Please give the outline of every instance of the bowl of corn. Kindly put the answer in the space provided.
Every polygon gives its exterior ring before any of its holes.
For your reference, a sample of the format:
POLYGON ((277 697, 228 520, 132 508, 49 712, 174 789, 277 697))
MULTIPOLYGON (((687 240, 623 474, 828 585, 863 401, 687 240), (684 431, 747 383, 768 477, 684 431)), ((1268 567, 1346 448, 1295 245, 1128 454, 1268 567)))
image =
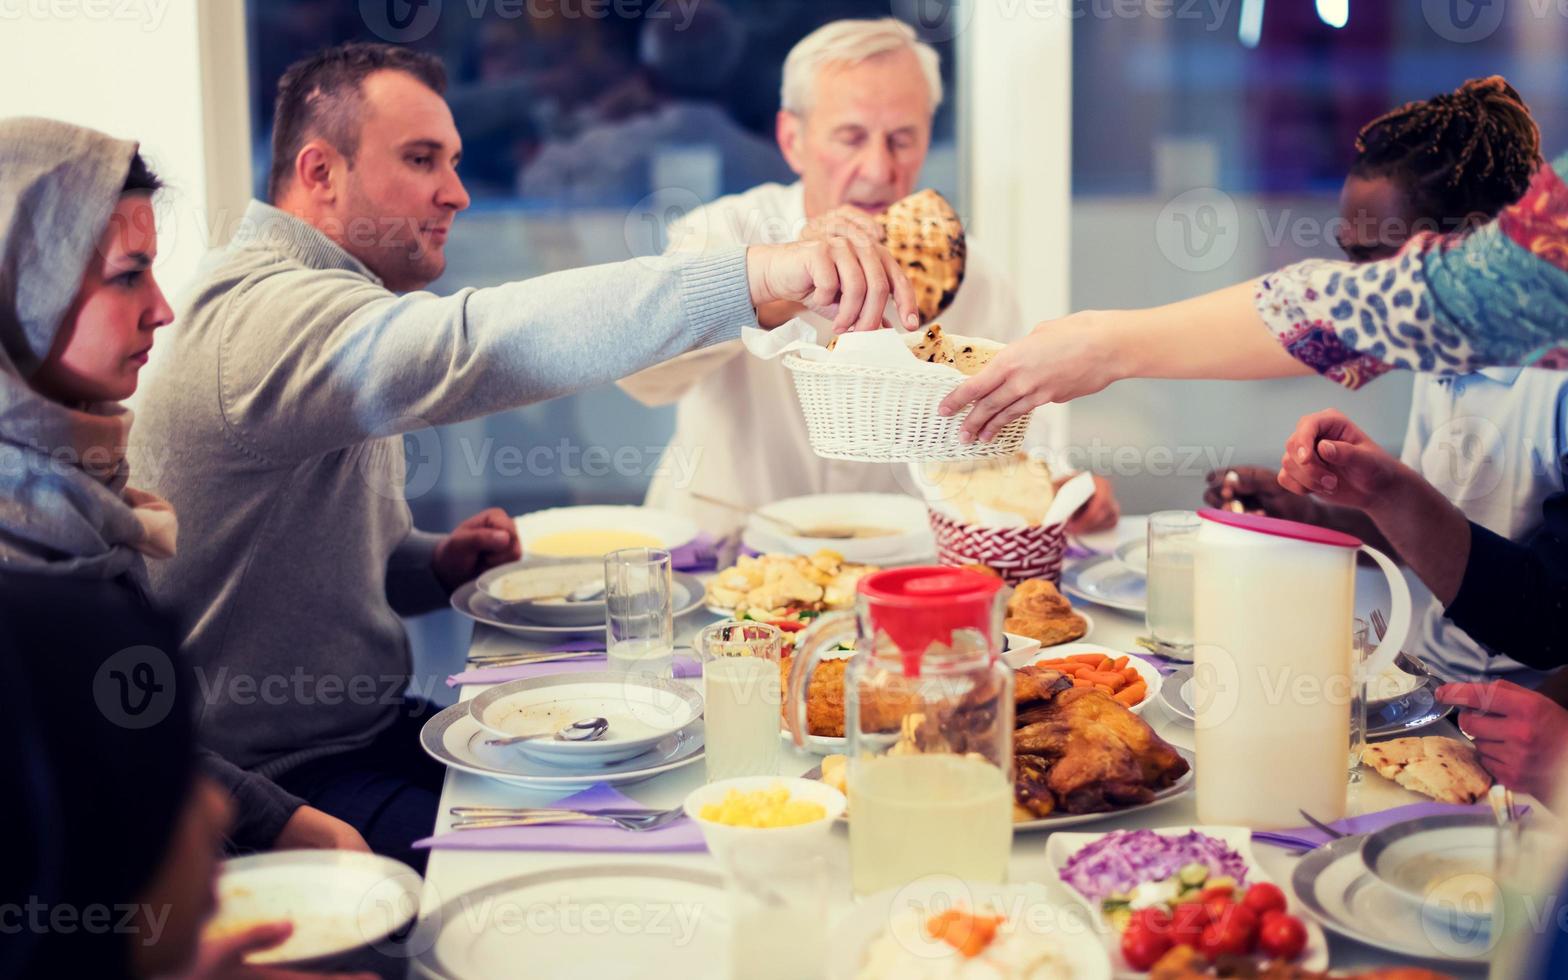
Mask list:
POLYGON ((810 848, 828 834, 847 804, 844 794, 821 781, 777 776, 757 776, 719 780, 696 789, 685 798, 684 811, 701 829, 710 852, 719 857, 727 847, 746 839, 767 840, 786 848, 810 848))

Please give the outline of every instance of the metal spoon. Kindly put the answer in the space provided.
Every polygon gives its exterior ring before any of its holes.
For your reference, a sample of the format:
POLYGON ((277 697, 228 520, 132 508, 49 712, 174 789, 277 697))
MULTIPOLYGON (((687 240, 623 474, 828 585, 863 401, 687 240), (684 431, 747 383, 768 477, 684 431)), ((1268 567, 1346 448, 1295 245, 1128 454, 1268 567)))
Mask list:
POLYGON ((609 722, 604 717, 595 717, 575 722, 563 728, 517 736, 489 739, 486 744, 492 746, 500 746, 511 745, 523 741, 554 736, 554 740, 581 742, 598 740, 608 732, 609 722))

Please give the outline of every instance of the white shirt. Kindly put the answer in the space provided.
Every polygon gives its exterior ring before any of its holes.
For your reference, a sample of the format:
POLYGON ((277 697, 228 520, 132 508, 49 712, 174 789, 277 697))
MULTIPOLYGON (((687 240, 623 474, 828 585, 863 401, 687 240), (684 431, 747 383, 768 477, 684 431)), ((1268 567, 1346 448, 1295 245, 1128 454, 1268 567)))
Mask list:
MULTIPOLYGON (((1564 489, 1564 468, 1568 463, 1568 374, 1540 369, 1491 368, 1457 378, 1417 374, 1402 461, 1416 470, 1474 522, 1510 540, 1523 541, 1541 525, 1544 498, 1564 489)), ((1412 648, 1439 674, 1450 680, 1482 680, 1491 675, 1505 675, 1529 685, 1537 679, 1528 668, 1507 656, 1495 656, 1444 616, 1441 604, 1434 599, 1418 620, 1412 648)))
MULTIPOLYGON (((913 493, 905 465, 826 460, 813 454, 791 376, 780 360, 765 361, 751 355, 736 341, 688 354, 621 380, 620 387, 645 404, 656 405, 678 401, 676 428, 647 496, 647 505, 689 515, 706 529, 722 534, 744 522, 742 515, 692 499, 691 490, 750 509, 797 495, 852 492, 913 493)), ((806 221, 801 183, 786 186, 770 183, 717 200, 688 214, 670 229, 671 251, 702 250, 735 245, 774 244, 796 241, 806 221)), ((1014 292, 999 272, 987 264, 972 237, 968 242, 965 277, 950 308, 938 319, 947 332, 1010 342, 1026 335, 1033 325, 1023 315, 1014 292)), ((820 342, 831 340, 831 323, 807 314, 801 318, 818 324, 820 342)), ((1030 445, 1044 445, 1043 426, 1035 424, 1027 438, 1030 445)))

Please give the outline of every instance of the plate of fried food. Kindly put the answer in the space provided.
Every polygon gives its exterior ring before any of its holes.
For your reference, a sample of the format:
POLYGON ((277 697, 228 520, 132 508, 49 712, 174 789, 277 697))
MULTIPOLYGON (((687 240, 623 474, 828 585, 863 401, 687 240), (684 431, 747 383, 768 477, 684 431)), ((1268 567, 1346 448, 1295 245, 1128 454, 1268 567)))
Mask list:
MULTIPOLYGON (((1015 831, 1053 830, 1158 806, 1190 792, 1193 782, 1192 758, 1164 740, 1135 712, 1096 686, 1075 686, 1074 674, 1039 665, 1027 665, 1016 670, 1014 752, 1015 787, 1014 826, 1015 831)), ((831 754, 809 776, 822 779, 844 791, 847 780, 847 758, 831 754)), ((906 723, 900 739, 918 742, 918 730, 906 723)), ((878 723, 881 728, 900 730, 897 718, 878 723)), ((842 705, 842 668, 838 668, 839 698, 842 705)), ((831 662, 825 660, 816 673, 831 662)))
POLYGON ((1082 640, 1089 636, 1093 627, 1092 619, 1086 614, 1073 608, 1054 583, 1044 578, 1032 578, 1019 583, 1006 600, 1005 631, 1037 640, 1044 649, 1082 640))
POLYGON ((1006 658, 1009 665, 1015 668, 1030 666, 1054 669, 1073 676, 1074 687, 1093 686, 1103 691, 1136 714, 1141 714, 1150 702, 1152 694, 1160 689, 1162 679, 1157 667, 1142 658, 1090 643, 1074 643, 1006 658))

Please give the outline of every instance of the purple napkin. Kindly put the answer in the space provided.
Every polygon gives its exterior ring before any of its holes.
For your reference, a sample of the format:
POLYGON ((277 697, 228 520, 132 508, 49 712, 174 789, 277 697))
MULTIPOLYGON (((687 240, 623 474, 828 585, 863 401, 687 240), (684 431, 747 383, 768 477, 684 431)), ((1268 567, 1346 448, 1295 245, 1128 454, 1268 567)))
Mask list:
POLYGON ((1133 652, 1129 652, 1129 656, 1142 660, 1155 668, 1161 676, 1169 676, 1187 664, 1178 661, 1174 661, 1159 655, 1133 652))
POLYGON ((670 549, 672 568, 677 571, 690 572, 712 571, 717 569, 717 542, 713 535, 702 531, 697 537, 683 545, 670 549))
MULTIPOLYGON (((607 657, 602 655, 583 659, 493 667, 476 667, 448 677, 447 684, 451 687, 467 684, 489 684, 527 678, 569 673, 602 671, 607 668, 607 657)), ((673 673, 676 678, 696 678, 701 676, 701 663, 693 656, 678 655, 673 658, 673 673)), ((592 643, 583 649, 590 650, 600 644, 592 643)), ((552 652, 568 652, 560 649, 552 649, 552 652)))
MULTIPOLYGON (((607 822, 584 822, 501 828, 451 831, 417 841, 412 846, 416 848, 465 850, 512 850, 568 852, 701 852, 707 849, 700 828, 687 817, 683 817, 655 830, 640 832, 627 831, 607 822)), ((591 812, 608 808, 635 807, 640 804, 603 783, 557 801, 554 805, 591 812)))
MULTIPOLYGON (((1327 825, 1347 835, 1367 834, 1401 822, 1429 816, 1470 813, 1492 815, 1488 805, 1458 805, 1433 801, 1405 805, 1378 812, 1344 818, 1327 825)), ((1309 825, 1299 828, 1283 830, 1254 831, 1251 837, 1254 841, 1300 851, 1310 850, 1328 843, 1330 839, 1325 833, 1309 825)))

